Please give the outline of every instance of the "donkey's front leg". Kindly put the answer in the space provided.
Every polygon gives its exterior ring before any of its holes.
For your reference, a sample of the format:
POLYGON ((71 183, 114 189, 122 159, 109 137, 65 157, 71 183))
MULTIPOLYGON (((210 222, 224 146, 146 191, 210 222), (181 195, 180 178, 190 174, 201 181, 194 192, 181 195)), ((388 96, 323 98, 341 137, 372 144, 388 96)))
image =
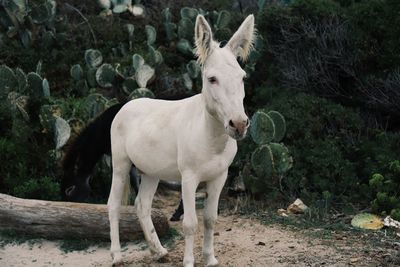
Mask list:
POLYGON ((184 259, 183 263, 185 267, 190 267, 194 266, 194 262, 193 249, 194 239, 198 222, 196 214, 195 203, 195 194, 198 184, 197 179, 193 178, 185 178, 185 176, 182 180, 182 195, 183 203, 185 211, 183 221, 183 230, 185 237, 185 246, 184 259))
POLYGON ((204 234, 203 251, 203 255, 206 266, 217 266, 218 262, 214 255, 214 245, 213 247, 214 239, 214 225, 216 221, 217 217, 219 197, 227 177, 227 171, 222 175, 215 180, 207 181, 207 198, 205 203, 204 214, 204 234))

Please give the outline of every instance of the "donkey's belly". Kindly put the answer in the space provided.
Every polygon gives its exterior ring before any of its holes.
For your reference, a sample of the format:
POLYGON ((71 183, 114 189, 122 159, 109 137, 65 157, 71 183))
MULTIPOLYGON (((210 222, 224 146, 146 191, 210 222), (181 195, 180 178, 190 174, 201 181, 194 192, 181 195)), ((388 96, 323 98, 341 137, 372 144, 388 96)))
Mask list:
POLYGON ((176 144, 174 147, 173 137, 167 138, 170 133, 166 132, 162 133, 164 138, 159 138, 146 131, 143 133, 139 133, 136 135, 130 136, 127 142, 127 153, 132 162, 141 173, 164 180, 177 181, 181 180, 181 176, 178 167, 177 163, 176 144))

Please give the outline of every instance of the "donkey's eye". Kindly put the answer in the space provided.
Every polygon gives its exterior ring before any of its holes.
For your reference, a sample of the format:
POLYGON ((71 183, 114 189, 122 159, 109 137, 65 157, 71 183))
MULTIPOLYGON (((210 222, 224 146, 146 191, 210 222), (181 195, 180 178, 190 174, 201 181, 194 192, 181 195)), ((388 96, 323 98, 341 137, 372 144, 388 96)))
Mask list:
POLYGON ((211 76, 213 77, 209 77, 208 80, 211 84, 216 84, 217 82, 217 80, 215 76, 211 76))

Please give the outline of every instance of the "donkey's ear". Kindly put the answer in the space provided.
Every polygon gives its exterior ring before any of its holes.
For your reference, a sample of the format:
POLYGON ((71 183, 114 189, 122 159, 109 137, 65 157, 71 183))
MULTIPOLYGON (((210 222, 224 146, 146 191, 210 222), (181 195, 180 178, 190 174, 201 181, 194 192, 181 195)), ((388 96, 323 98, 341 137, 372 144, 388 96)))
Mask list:
POLYGON ((254 25, 254 15, 249 15, 244 21, 239 28, 231 38, 227 45, 237 57, 240 57, 242 61, 246 61, 249 54, 253 48, 253 44, 256 36, 254 25))
POLYGON ((196 19, 195 30, 195 53, 198 57, 198 62, 202 65, 205 61, 207 57, 210 53, 213 47, 214 43, 213 39, 212 38, 212 33, 211 28, 206 20, 203 15, 198 15, 196 19))

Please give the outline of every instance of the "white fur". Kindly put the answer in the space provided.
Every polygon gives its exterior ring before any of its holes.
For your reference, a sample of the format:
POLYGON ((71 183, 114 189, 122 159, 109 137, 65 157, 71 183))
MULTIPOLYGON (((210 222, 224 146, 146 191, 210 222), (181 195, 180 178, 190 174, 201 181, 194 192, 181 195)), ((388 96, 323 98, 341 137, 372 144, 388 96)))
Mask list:
MULTIPOLYGON (((237 62, 231 47, 219 48, 212 39, 212 34, 209 26, 204 17, 198 16, 196 23, 196 37, 201 38, 196 40, 197 48, 203 60, 203 88, 202 93, 180 101, 167 101, 142 98, 128 102, 116 116, 111 126, 111 135, 113 170, 112 186, 108 203, 110 224, 111 250, 114 264, 120 263, 122 259, 120 249, 118 224, 122 197, 124 189, 128 184, 128 174, 132 162, 142 174, 142 181, 135 204, 142 229, 151 251, 158 258, 167 254, 167 250, 161 245, 150 217, 152 199, 160 179, 167 180, 181 180, 184 209, 183 229, 185 238, 184 266, 194 266, 193 245, 197 224, 195 205, 195 194, 198 184, 203 181, 207 183, 207 197, 204 213, 204 237, 203 254, 207 267, 219 264, 214 255, 213 240, 213 230, 216 219, 219 196, 227 176, 228 168, 232 162, 237 150, 236 139, 242 138, 247 128, 239 135, 228 121, 243 123, 247 121, 243 105, 244 91, 243 78, 245 74, 237 62), (214 76, 218 82, 213 84, 208 80, 214 76), (204 38, 203 34, 208 35, 210 39, 204 38)), ((249 42, 253 39, 251 35, 249 42)))

